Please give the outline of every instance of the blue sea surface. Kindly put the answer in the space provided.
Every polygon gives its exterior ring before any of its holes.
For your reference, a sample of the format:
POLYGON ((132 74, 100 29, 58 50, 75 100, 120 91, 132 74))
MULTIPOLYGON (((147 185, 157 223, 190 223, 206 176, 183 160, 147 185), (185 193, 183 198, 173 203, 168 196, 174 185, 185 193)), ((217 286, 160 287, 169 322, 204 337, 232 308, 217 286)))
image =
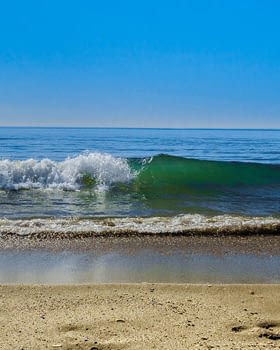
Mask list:
POLYGON ((49 128, 1 127, 0 132, 0 218, 65 217, 162 216, 172 216, 182 214, 193 214, 216 215, 224 214, 258 216, 280 216, 280 130, 233 130, 211 129, 121 129, 99 128, 49 128))
POLYGON ((0 127, 0 159, 23 160, 30 158, 40 159, 47 158, 60 161, 70 156, 75 156, 85 151, 105 153, 124 158, 140 158, 163 154, 208 160, 255 162, 274 164, 280 164, 280 130, 226 129, 133 129, 103 128, 44 128, 12 127, 0 127))

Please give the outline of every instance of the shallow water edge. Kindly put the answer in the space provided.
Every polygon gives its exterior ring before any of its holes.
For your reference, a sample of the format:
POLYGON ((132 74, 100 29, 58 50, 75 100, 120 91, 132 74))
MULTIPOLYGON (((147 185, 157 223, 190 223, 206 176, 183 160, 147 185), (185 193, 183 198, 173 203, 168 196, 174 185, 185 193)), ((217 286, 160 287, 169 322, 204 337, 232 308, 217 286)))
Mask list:
POLYGON ((39 239, 35 237, 19 236, 0 239, 0 283, 47 284, 120 283, 156 282, 163 283, 280 283, 280 241, 278 236, 260 236, 149 236, 97 237, 53 239, 39 239))

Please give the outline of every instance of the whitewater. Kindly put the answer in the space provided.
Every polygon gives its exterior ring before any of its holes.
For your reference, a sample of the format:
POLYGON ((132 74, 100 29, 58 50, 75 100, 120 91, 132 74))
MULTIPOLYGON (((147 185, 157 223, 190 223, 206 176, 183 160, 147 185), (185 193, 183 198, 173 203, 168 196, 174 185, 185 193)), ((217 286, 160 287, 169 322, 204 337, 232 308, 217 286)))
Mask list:
POLYGON ((127 182, 133 177, 126 161, 122 159, 114 157, 108 154, 94 153, 85 153, 73 158, 68 158, 60 163, 47 158, 41 160, 29 159, 20 161, 0 160, 0 189, 5 190, 38 189, 48 189, 79 190, 84 184, 86 187, 86 178, 90 183, 90 179, 100 186, 109 186, 113 183, 118 182, 127 182))

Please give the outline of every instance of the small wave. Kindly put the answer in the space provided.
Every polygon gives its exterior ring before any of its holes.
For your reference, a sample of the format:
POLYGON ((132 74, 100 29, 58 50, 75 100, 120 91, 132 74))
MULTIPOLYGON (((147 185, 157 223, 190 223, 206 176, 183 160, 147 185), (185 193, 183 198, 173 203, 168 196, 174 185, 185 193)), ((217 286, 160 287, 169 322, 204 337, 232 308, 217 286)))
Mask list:
POLYGON ((31 159, 20 161, 0 160, 0 189, 5 190, 36 189, 58 189, 74 191, 84 188, 107 189, 113 185, 130 184, 130 186, 118 186, 122 190, 135 192, 143 194, 147 197, 176 195, 199 195, 203 193, 222 193, 229 190, 249 188, 265 190, 270 189, 276 193, 280 187, 280 165, 238 162, 210 161, 164 155, 160 155, 148 158, 134 159, 118 158, 109 154, 95 153, 84 153, 74 157, 58 162, 49 159, 37 160, 31 159))
POLYGON ((36 189, 51 189, 78 190, 82 187, 93 186, 105 187, 118 182, 124 183, 129 181, 134 177, 126 159, 117 158, 109 154, 95 153, 84 153, 76 157, 68 158, 61 162, 56 162, 49 159, 37 160, 31 159, 20 161, 0 160, 0 189, 5 190, 36 189))
POLYGON ((115 236, 152 235, 240 235, 246 236, 262 234, 279 235, 280 225, 280 219, 269 217, 251 217, 224 215, 216 216, 211 217, 197 214, 187 214, 170 217, 145 217, 90 219, 69 218, 67 219, 41 219, 19 220, 10 220, 4 219, 0 220, 0 236, 26 236, 49 239, 76 238, 114 235, 115 236))

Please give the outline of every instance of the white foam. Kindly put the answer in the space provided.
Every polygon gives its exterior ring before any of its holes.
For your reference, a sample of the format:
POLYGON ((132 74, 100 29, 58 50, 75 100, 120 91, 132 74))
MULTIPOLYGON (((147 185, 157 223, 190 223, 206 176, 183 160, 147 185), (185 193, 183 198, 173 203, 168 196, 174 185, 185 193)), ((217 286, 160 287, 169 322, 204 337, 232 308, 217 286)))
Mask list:
POLYGON ((264 229, 275 233, 280 227, 280 219, 269 217, 248 217, 224 215, 211 217, 195 214, 196 215, 189 214, 172 217, 161 217, 141 218, 137 217, 125 218, 114 218, 78 219, 74 218, 62 219, 42 219, 20 220, 10 220, 4 219, 0 220, 0 235, 40 235, 51 238, 82 236, 93 236, 101 234, 114 234, 118 235, 125 234, 141 234, 145 233, 152 234, 169 234, 167 233, 198 234, 202 233, 211 234, 227 234, 244 233, 253 234, 254 232, 261 233, 264 229))
POLYGON ((128 182, 134 177, 126 160, 120 158, 114 157, 109 154, 95 153, 84 153, 73 158, 68 158, 61 162, 56 162, 49 159, 37 160, 31 159, 20 161, 0 160, 0 189, 9 190, 29 189, 34 188, 50 189, 77 190, 81 187, 81 181, 84 174, 88 175, 96 181, 97 186, 104 189, 114 183, 119 182, 128 182))

